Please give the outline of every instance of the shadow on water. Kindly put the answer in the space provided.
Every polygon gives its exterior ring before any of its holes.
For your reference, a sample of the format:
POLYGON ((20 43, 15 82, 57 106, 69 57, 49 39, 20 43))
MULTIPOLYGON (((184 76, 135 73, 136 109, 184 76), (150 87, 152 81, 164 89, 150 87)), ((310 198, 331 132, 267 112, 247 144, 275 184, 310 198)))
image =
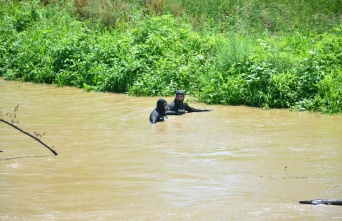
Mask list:
POLYGON ((0 162, 2 160, 12 160, 24 158, 40 158, 47 157, 51 157, 51 155, 42 155, 38 156, 32 155, 26 155, 24 156, 9 157, 5 158, 0 158, 0 162))

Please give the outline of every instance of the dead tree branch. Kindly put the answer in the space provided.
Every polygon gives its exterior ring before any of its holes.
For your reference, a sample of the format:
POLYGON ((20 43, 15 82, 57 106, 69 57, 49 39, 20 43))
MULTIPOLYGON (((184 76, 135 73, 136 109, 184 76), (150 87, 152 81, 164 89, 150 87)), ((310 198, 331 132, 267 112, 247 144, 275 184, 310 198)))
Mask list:
POLYGON ((56 151, 55 151, 50 147, 39 139, 35 137, 29 133, 23 130, 11 123, 5 120, 1 119, 0 120, 0 121, 5 123, 10 126, 11 126, 16 129, 32 138, 40 143, 51 151, 54 155, 58 155, 56 151))

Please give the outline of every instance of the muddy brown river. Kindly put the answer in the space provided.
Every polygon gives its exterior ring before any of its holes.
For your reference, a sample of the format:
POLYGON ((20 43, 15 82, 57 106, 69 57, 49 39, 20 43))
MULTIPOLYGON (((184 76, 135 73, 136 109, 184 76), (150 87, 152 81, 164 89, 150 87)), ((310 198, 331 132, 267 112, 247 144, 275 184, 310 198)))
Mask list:
MULTIPOLYGON (((169 116, 166 121, 152 125, 148 120, 149 115, 156 105, 157 97, 133 97, 121 94, 87 92, 75 88, 6 81, 0 78, 0 106, 3 119, 9 119, 9 115, 18 104, 15 121, 19 127, 32 134, 42 134, 41 140, 53 148, 59 155, 55 156, 48 149, 35 140, 2 122, 0 124, 0 198, 0 220, 342 220, 342 206, 336 206, 299 204, 298 200, 342 198, 342 116, 329 116, 315 113, 273 109, 268 111, 255 108, 236 106, 205 105, 186 95, 190 106, 215 109, 213 112, 189 113, 182 116, 169 116)), ((174 97, 165 97, 170 103, 174 97)))

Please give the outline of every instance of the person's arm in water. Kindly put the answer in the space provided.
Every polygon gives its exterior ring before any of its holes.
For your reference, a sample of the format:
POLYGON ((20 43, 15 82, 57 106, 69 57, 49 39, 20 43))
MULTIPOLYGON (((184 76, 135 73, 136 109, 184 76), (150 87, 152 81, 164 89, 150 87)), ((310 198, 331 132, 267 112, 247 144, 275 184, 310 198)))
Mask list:
POLYGON ((184 103, 185 109, 186 111, 191 112, 201 112, 214 111, 211 109, 199 108, 195 108, 190 106, 186 103, 184 103))
POLYGON ((176 92, 176 96, 173 102, 169 103, 168 105, 168 109, 166 112, 167 115, 181 115, 185 113, 186 111, 189 112, 199 112, 212 111, 211 109, 197 108, 192 107, 187 104, 184 100, 185 95, 184 91, 180 90, 177 90, 176 92))
POLYGON ((171 102, 168 106, 168 110, 166 111, 166 115, 181 115, 185 113, 185 111, 189 112, 201 112, 212 111, 212 109, 199 108, 195 108, 190 106, 185 102, 180 106, 175 105, 175 102, 171 102))

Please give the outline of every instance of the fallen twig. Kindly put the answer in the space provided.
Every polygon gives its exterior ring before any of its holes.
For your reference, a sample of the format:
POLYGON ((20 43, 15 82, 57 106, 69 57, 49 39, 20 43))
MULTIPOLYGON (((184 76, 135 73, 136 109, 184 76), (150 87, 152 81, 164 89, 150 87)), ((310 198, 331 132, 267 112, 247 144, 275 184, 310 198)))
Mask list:
POLYGON ((56 151, 55 151, 50 147, 39 139, 35 137, 29 133, 23 130, 11 123, 5 120, 1 119, 0 120, 2 122, 3 122, 25 134, 34 139, 50 150, 53 154, 54 152, 54 155, 58 155, 56 151))

